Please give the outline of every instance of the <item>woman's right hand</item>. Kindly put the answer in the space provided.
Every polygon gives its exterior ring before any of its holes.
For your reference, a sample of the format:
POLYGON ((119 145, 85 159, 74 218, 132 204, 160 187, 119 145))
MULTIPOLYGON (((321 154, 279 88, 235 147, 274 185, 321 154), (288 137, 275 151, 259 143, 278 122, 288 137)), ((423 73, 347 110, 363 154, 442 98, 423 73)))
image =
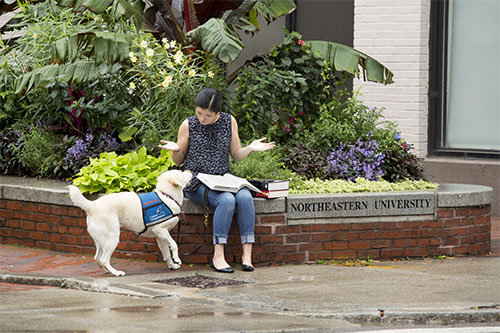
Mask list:
POLYGON ((176 152, 180 151, 180 148, 178 144, 174 142, 170 141, 160 140, 160 142, 164 145, 158 145, 159 148, 171 151, 176 152))

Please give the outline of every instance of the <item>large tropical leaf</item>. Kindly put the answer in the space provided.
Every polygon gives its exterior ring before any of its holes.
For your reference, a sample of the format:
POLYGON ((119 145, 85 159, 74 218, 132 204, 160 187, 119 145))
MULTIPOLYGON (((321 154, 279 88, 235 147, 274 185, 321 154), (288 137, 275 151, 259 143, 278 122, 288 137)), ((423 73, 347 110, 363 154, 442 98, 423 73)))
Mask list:
POLYGON ((83 56, 91 57, 95 57, 95 61, 97 65, 104 63, 112 64, 118 62, 123 62, 128 59, 130 40, 132 36, 122 33, 89 30, 65 37, 54 42, 52 52, 52 62, 57 63, 64 63, 74 61, 83 56))
POLYGON ((226 12, 223 17, 227 24, 232 24, 237 23, 240 18, 248 14, 254 7, 258 0, 244 0, 242 4, 237 8, 234 10, 226 11, 226 12))
POLYGON ((381 63, 367 55, 348 46, 334 42, 320 41, 306 41, 306 44, 310 47, 312 51, 318 53, 333 66, 336 71, 345 71, 353 75, 360 76, 360 70, 362 71, 364 80, 387 84, 393 83, 393 73, 381 63))
POLYGON ((84 60, 62 65, 48 65, 29 72, 16 79, 15 84, 15 91, 17 95, 28 90, 44 87, 48 84, 55 81, 73 83, 81 83, 87 82, 100 76, 107 73, 111 73, 117 71, 120 67, 120 65, 116 64, 112 66, 103 65, 97 66, 94 61, 88 61, 84 60))
POLYGON ((226 63, 229 63, 235 60, 242 50, 244 45, 237 34, 233 30, 228 27, 224 21, 220 19, 212 18, 204 24, 195 29, 188 32, 186 36, 190 41, 194 41, 201 43, 201 47, 206 51, 213 54, 218 59, 226 63))
POLYGON ((255 9, 259 15, 263 15, 266 19, 268 23, 269 23, 282 16, 287 15, 294 11, 296 8, 295 2, 292 0, 259 0, 255 5, 255 9))

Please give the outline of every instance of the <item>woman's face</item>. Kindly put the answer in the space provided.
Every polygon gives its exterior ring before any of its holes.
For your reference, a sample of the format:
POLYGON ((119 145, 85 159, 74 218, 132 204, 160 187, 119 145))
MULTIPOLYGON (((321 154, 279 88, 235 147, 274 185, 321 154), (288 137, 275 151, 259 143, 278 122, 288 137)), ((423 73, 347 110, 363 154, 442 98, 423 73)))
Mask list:
POLYGON ((213 124, 218 118, 220 113, 216 113, 208 109, 204 109, 198 106, 196 108, 196 115, 199 121, 202 125, 206 125, 213 124))

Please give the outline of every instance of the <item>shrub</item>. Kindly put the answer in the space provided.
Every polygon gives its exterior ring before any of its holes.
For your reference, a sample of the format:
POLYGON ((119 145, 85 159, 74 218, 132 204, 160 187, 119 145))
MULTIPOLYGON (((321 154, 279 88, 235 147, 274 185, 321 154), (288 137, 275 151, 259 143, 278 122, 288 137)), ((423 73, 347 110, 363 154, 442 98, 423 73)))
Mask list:
POLYGON ((128 93, 138 98, 140 102, 127 113, 127 129, 121 133, 120 138, 127 141, 133 138, 140 144, 150 147, 156 146, 160 139, 176 140, 178 128, 184 119, 194 114, 195 97, 202 88, 209 87, 218 88, 223 95, 228 95, 222 69, 214 61, 213 57, 203 51, 183 49, 174 41, 169 42, 165 39, 159 44, 151 34, 143 34, 140 39, 135 39, 129 56, 133 66, 128 72, 129 78, 128 93))
POLYGON ((236 117, 245 139, 250 139, 249 135, 264 136, 270 137, 279 144, 284 144, 290 140, 294 140, 295 134, 303 131, 304 126, 310 126, 318 116, 319 106, 328 101, 336 88, 341 85, 342 81, 332 75, 327 63, 320 57, 314 54, 304 43, 301 39, 301 35, 295 32, 287 33, 281 44, 272 49, 267 55, 255 57, 250 65, 245 67, 238 75, 238 85, 232 110, 236 117))
POLYGON ((383 166, 384 174, 383 178, 388 181, 395 182, 406 179, 413 180, 426 180, 423 167, 420 159, 413 153, 409 150, 413 147, 401 138, 398 133, 394 140, 399 144, 393 145, 384 150, 384 154, 385 156, 383 166))
POLYGON ((238 162, 231 161, 230 168, 232 173, 237 176, 247 179, 272 179, 291 180, 294 176, 294 172, 286 168, 285 164, 282 161, 281 153, 278 149, 274 149, 263 152, 256 152, 252 153, 244 159, 238 162))
POLYGON ((20 147, 15 147, 15 152, 19 159, 33 175, 45 177, 53 174, 54 169, 59 166, 62 159, 63 153, 61 147, 61 140, 52 133, 40 128, 34 126, 28 131, 22 134, 21 140, 24 142, 20 147))
POLYGON ((287 167, 302 177, 309 178, 319 178, 324 179, 327 175, 328 170, 327 165, 326 154, 324 151, 317 149, 305 144, 295 142, 283 147, 283 161, 287 167))
POLYGON ((16 153, 16 149, 22 149, 23 144, 22 135, 22 131, 10 128, 0 132, 0 172, 3 174, 10 174, 18 176, 24 176, 27 172, 25 165, 21 161, 16 153))
MULTIPOLYGON (((122 127, 124 123, 123 113, 131 109, 131 105, 136 104, 133 96, 125 93, 127 88, 122 79, 124 69, 119 65, 111 67, 103 65, 95 69, 87 68, 86 72, 80 69, 78 77, 88 76, 90 78, 82 83, 74 83, 82 80, 76 79, 66 82, 62 75, 48 80, 48 69, 30 78, 29 82, 24 82, 23 74, 41 69, 50 64, 61 64, 60 60, 53 59, 53 52, 56 48, 55 42, 84 30, 132 31, 130 25, 121 20, 113 22, 105 22, 92 13, 88 12, 84 14, 57 5, 55 1, 46 1, 33 4, 26 2, 19 2, 21 10, 18 14, 19 24, 24 34, 11 45, 0 48, 0 125, 5 128, 12 125, 22 119, 36 119, 48 127, 63 131, 68 135, 81 134, 101 128, 105 128, 112 132, 122 127)), ((87 60, 83 49, 72 56, 72 61, 87 60)), ((77 43, 86 44, 82 39, 77 43)))

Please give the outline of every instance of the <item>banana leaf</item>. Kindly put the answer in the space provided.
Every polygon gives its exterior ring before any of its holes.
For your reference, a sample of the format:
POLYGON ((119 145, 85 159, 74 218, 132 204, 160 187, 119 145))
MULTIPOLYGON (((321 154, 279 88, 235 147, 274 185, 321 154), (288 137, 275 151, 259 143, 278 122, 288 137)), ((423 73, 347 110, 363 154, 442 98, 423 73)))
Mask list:
POLYGON ((394 74, 386 67, 376 60, 369 56, 348 46, 334 42, 320 41, 304 41, 310 47, 312 51, 318 53, 338 71, 344 71, 356 76, 356 77, 360 77, 360 70, 362 70, 364 80, 381 83, 388 84, 392 83, 394 74))
POLYGON ((189 41, 194 41, 201 43, 201 47, 206 51, 213 54, 218 59, 226 63, 229 63, 235 60, 243 49, 244 45, 237 34, 221 19, 212 18, 204 24, 195 29, 189 31, 186 35, 189 41))
POLYGON ((292 0, 261 0, 256 3, 254 7, 258 14, 263 15, 266 19, 268 24, 269 23, 282 16, 287 15, 294 11, 296 8, 295 2, 292 0))
POLYGON ((117 71, 120 67, 120 65, 116 65, 111 66, 103 65, 97 66, 93 60, 84 60, 62 65, 53 64, 42 67, 29 72, 16 79, 15 84, 15 93, 20 94, 29 90, 41 88, 55 81, 73 83, 77 83, 87 82, 104 74, 117 71))
POLYGON ((95 31, 89 30, 65 37, 54 42, 52 50, 52 62, 60 64, 77 60, 79 56, 95 56, 96 64, 106 63, 111 64, 117 62, 123 62, 128 59, 130 40, 132 36, 122 33, 100 31, 95 31))

